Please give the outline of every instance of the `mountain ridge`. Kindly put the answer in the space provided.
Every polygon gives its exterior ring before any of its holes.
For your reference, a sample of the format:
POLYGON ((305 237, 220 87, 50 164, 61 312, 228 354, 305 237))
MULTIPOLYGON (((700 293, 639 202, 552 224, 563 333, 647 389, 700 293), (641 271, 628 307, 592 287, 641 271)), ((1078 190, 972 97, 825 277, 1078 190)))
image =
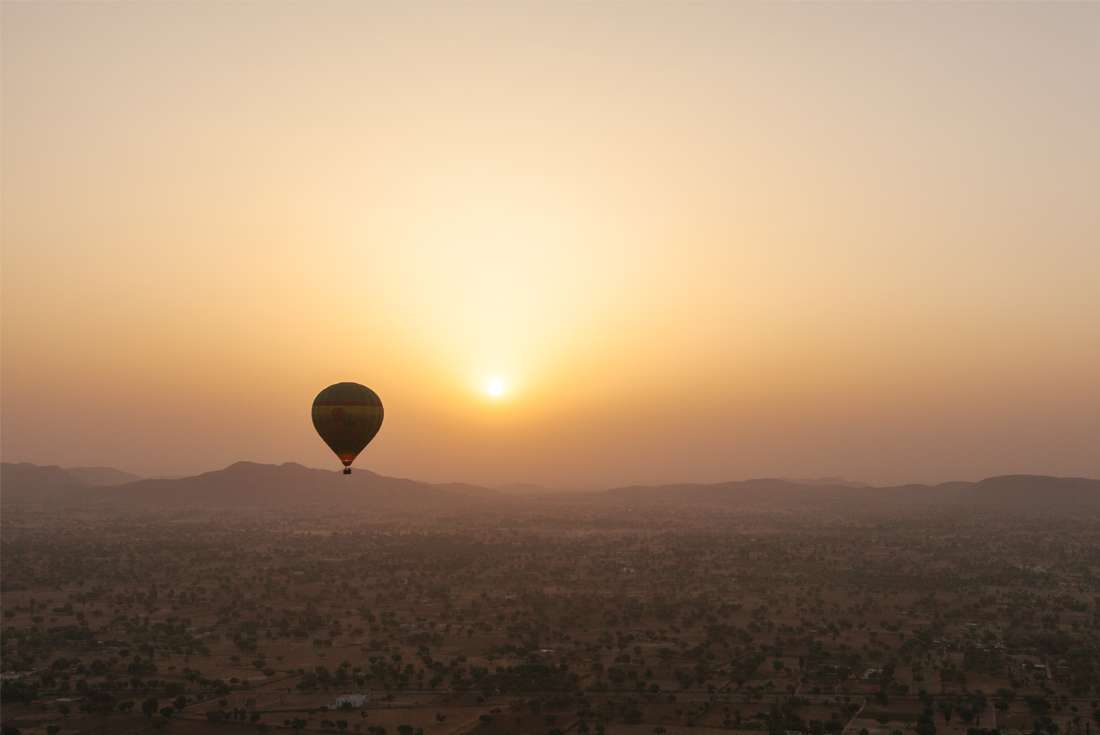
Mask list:
POLYGON ((365 469, 357 469, 348 477, 338 471, 312 468, 296 463, 268 464, 246 461, 237 461, 223 468, 178 478, 145 478, 112 485, 92 484, 83 479, 84 473, 72 473, 56 465, 45 466, 28 463, 3 463, 0 467, 0 498, 6 503, 64 502, 127 505, 137 507, 238 507, 289 506, 320 503, 338 505, 392 507, 423 505, 446 507, 497 498, 500 494, 490 489, 462 483, 429 484, 409 479, 384 476, 365 469))
POLYGON ((687 483, 668 485, 635 485, 609 489, 605 493, 623 500, 652 505, 685 505, 723 507, 737 506, 743 509, 774 509, 779 496, 789 504, 835 510, 864 508, 870 510, 883 509, 889 503, 896 510, 933 508, 986 509, 1030 514, 1087 512, 1100 515, 1100 479, 1025 474, 996 475, 977 481, 951 481, 933 484, 912 483, 890 486, 875 486, 850 483, 840 484, 803 484, 796 481, 773 478, 765 478, 714 483, 687 483))
POLYGON ((0 468, 0 498, 6 503, 65 502, 96 503, 140 507, 279 507, 312 504, 358 507, 464 509, 490 503, 504 504, 566 498, 599 506, 695 507, 746 510, 818 509, 834 512, 858 510, 898 511, 927 508, 998 510, 1035 515, 1055 513, 1100 514, 1100 479, 1019 474, 999 475, 976 481, 874 486, 840 480, 834 485, 820 479, 805 481, 775 478, 762 478, 712 483, 673 483, 654 485, 628 485, 594 492, 530 496, 467 483, 432 483, 382 475, 363 468, 346 477, 338 471, 314 468, 290 461, 276 465, 240 460, 220 469, 178 478, 146 478, 107 484, 101 481, 130 474, 108 468, 74 468, 26 463, 4 463, 0 468))

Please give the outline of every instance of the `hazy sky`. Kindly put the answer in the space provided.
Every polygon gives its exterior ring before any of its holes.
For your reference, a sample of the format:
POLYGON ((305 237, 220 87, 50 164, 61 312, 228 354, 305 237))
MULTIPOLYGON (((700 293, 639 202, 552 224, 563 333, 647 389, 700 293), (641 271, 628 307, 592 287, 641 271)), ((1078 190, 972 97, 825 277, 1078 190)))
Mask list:
POLYGON ((386 424, 356 465, 421 479, 590 485, 771 476, 841 475, 874 481, 962 479, 1011 472, 1100 475, 1100 3, 816 4, 668 3, 3 3, 2 197, 3 201, 2 444, 4 461, 112 465, 142 473, 186 473, 247 459, 338 467, 309 422, 312 397, 331 381, 355 380, 374 387, 386 405, 386 424), (495 400, 484 389, 494 375, 506 390, 495 400))

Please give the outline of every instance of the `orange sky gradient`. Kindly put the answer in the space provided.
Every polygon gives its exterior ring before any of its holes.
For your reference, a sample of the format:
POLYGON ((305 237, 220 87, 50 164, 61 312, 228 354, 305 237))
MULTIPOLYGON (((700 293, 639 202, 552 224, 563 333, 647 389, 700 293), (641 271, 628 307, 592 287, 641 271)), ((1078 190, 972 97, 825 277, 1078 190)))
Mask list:
POLYGON ((375 388, 386 406, 385 425, 355 465, 417 479, 576 486, 833 475, 878 482, 966 479, 1011 472, 1100 475, 1100 4, 266 3, 4 3, 2 7, 2 453, 5 461, 114 466, 144 474, 196 473, 242 459, 339 467, 310 425, 310 401, 328 383, 353 379, 375 388), (506 387, 496 399, 484 387, 495 375, 506 387))

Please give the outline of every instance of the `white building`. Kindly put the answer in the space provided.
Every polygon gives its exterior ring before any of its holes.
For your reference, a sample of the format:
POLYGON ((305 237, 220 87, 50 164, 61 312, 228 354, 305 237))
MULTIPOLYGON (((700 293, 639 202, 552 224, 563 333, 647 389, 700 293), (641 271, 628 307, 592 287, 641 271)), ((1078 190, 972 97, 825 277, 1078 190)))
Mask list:
POLYGON ((335 708, 339 709, 343 707, 360 708, 365 706, 369 697, 365 694, 345 694, 336 697, 335 708))

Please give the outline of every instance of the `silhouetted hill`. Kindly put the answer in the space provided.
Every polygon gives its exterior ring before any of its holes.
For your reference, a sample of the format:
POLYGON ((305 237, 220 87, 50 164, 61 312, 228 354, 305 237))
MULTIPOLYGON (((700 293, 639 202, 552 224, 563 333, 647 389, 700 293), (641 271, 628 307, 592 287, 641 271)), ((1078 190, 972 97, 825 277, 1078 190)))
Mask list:
POLYGON ((819 481, 809 484, 789 480, 765 479, 709 484, 684 484, 653 486, 631 486, 611 489, 601 494, 604 503, 716 507, 760 512, 815 508, 825 512, 867 512, 886 513, 922 509, 986 511, 1033 515, 1100 514, 1100 480, 1029 475, 1013 475, 988 478, 978 482, 951 482, 935 485, 913 484, 881 487, 847 484, 824 484, 819 481))
POLYGON ((10 502, 49 500, 67 497, 87 490, 87 484, 57 465, 43 466, 25 463, 0 463, 0 499, 10 502))
POLYGON ((1096 512, 1100 507, 1100 480, 1085 478, 1041 476, 1037 475, 1007 475, 988 478, 973 484, 967 493, 969 502, 984 506, 1005 506, 1016 510, 1033 512, 1039 514, 1055 511, 1072 512, 1076 510, 1096 512))
MULTIPOLYGON (((467 484, 434 484, 384 476, 357 468, 351 476, 292 463, 278 465, 238 462, 222 469, 182 478, 137 480, 108 486, 101 482, 125 473, 104 468, 69 469, 23 463, 2 465, 2 497, 5 503, 96 503, 138 508, 288 507, 319 504, 333 507, 447 511, 514 503, 536 503, 550 496, 536 492, 524 495, 467 484)), ((838 514, 872 513, 893 514, 914 510, 1000 512, 1031 515, 1100 515, 1100 480, 1011 474, 973 482, 878 487, 813 480, 760 479, 720 483, 622 487, 599 492, 570 495, 570 502, 594 503, 606 507, 697 507, 754 512, 814 511, 838 514)))
POLYGON ((822 477, 820 478, 779 478, 781 479, 801 485, 814 486, 836 486, 859 487, 870 487, 869 483, 848 480, 841 477, 822 477))
POLYGON ((481 500, 490 500, 500 496, 490 489, 457 483, 437 485, 379 475, 366 470, 356 470, 348 477, 337 471, 308 468, 295 462, 278 465, 238 462, 223 469, 183 478, 138 480, 110 486, 94 487, 77 479, 60 467, 42 467, 26 464, 4 466, 4 499, 11 502, 60 501, 108 503, 134 507, 279 507, 319 504, 400 508, 404 509, 457 507, 481 500))
POLYGON ((89 486, 114 486, 143 479, 138 475, 109 467, 74 467, 64 469, 68 474, 80 482, 89 486))

